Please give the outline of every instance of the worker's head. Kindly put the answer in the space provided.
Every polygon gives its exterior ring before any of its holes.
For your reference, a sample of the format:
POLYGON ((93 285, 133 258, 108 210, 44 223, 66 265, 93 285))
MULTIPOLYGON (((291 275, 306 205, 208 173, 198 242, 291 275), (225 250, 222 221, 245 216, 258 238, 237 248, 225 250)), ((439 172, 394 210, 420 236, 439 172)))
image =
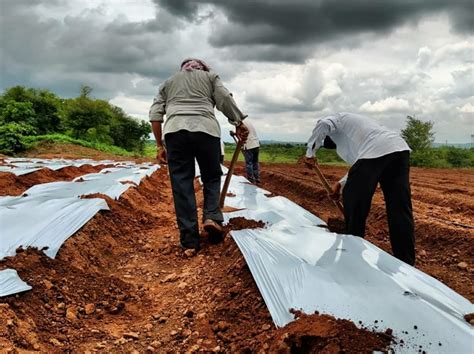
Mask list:
POLYGON ((202 60, 194 58, 186 58, 181 64, 181 71, 201 70, 206 71, 210 71, 210 67, 202 60))

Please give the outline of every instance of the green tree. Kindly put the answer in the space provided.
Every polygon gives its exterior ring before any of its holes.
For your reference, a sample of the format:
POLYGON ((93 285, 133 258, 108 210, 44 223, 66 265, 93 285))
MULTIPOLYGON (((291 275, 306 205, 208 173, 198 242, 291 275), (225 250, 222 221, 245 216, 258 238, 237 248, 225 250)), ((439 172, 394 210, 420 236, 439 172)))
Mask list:
POLYGON ((430 121, 424 122, 411 116, 407 116, 407 123, 405 129, 402 130, 401 134, 408 144, 413 151, 417 151, 424 150, 430 148, 434 140, 434 135, 433 128, 434 122, 430 121))
POLYGON ((25 123, 32 126, 38 134, 45 134, 62 131, 63 127, 61 113, 61 108, 62 102, 60 98, 53 93, 47 90, 41 90, 30 88, 26 88, 22 86, 15 86, 5 91, 0 100, 0 114, 6 122, 12 122, 25 123))
POLYGON ((67 100, 66 118, 67 126, 70 130, 71 135, 75 138, 83 138, 83 139, 110 143, 107 138, 108 132, 108 125, 110 124, 112 116, 108 102, 101 100, 94 100, 86 96, 82 95, 75 99, 67 100))
POLYGON ((10 122, 5 124, 0 125, 0 152, 7 154, 15 153, 22 151, 26 149, 28 145, 25 140, 25 136, 29 135, 34 134, 34 129, 30 125, 23 123, 10 122))
POLYGON ((121 108, 114 106, 110 106, 113 113, 113 117, 110 131, 110 135, 113 139, 115 145, 130 150, 143 151, 146 142, 149 138, 149 135, 151 131, 150 125, 144 121, 139 122, 126 114, 121 108))
POLYGON ((35 123, 35 112, 33 106, 31 102, 19 102, 11 100, 5 100, 1 112, 1 120, 5 123, 20 123, 32 125, 35 123))

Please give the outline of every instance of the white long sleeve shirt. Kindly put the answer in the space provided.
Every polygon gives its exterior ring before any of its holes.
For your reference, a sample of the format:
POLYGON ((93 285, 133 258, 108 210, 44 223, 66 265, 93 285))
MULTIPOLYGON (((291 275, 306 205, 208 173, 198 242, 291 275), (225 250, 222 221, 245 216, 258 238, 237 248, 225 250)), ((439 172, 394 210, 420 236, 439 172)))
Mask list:
MULTIPOLYGON (((324 138, 328 136, 333 140, 337 147, 337 153, 346 163, 353 165, 358 159, 370 159, 380 157, 394 152, 403 151, 411 151, 405 140, 399 134, 380 125, 370 118, 357 114, 344 112, 340 112, 325 117, 319 120, 316 125, 308 142, 306 156, 313 157, 316 151, 322 146, 324 138)), ((347 174, 340 182, 344 184, 347 178, 347 174)))
POLYGON ((248 119, 244 120, 244 124, 248 129, 249 132, 247 140, 243 147, 245 151, 246 150, 247 150, 259 147, 260 145, 259 139, 257 135, 256 131, 253 125, 253 124, 250 123, 248 119))

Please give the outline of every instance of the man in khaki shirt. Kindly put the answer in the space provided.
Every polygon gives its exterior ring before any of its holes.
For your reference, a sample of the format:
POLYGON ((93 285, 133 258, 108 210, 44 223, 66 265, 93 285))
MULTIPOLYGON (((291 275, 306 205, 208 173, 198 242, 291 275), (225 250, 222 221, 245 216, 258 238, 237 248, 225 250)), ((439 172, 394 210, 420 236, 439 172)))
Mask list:
POLYGON ((217 243, 223 240, 223 231, 222 227, 223 217, 219 205, 220 185, 222 173, 220 162, 220 126, 214 115, 214 105, 221 111, 236 128, 237 135, 245 141, 249 132, 242 122, 247 116, 240 111, 231 94, 223 85, 218 75, 210 71, 209 67, 202 60, 190 58, 182 61, 181 70, 172 76, 161 85, 150 109, 149 115, 158 150, 157 158, 160 163, 168 163, 181 244, 183 248, 198 251, 200 247, 200 242, 194 186, 195 168, 195 159, 200 167, 204 195, 203 228, 208 232, 210 243, 217 243), (165 149, 162 136, 164 135, 165 149))

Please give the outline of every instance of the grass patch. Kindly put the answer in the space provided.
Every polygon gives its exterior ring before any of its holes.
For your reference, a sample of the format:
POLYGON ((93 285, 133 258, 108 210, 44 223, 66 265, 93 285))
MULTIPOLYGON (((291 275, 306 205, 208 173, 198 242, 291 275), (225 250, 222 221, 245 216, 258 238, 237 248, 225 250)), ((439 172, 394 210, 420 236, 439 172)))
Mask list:
POLYGON ((45 142, 50 142, 67 143, 74 144, 104 152, 122 156, 131 156, 136 157, 140 156, 139 154, 125 150, 125 149, 115 146, 109 145, 102 143, 86 141, 81 139, 77 139, 61 134, 51 134, 47 135, 31 136, 26 136, 25 139, 26 142, 29 146, 31 148, 35 147, 38 143, 45 142))
MULTIPOLYGON (((297 163, 300 158, 306 154, 306 144, 264 144, 260 146, 259 159, 260 162, 275 163, 284 163, 293 164, 297 163)), ((345 166, 345 162, 337 156, 335 150, 319 149, 317 153, 317 158, 320 163, 345 166)), ((231 160, 234 151, 236 146, 235 144, 231 144, 225 143, 225 160, 231 160)), ((241 153, 239 156, 239 161, 244 161, 244 157, 241 153)))

